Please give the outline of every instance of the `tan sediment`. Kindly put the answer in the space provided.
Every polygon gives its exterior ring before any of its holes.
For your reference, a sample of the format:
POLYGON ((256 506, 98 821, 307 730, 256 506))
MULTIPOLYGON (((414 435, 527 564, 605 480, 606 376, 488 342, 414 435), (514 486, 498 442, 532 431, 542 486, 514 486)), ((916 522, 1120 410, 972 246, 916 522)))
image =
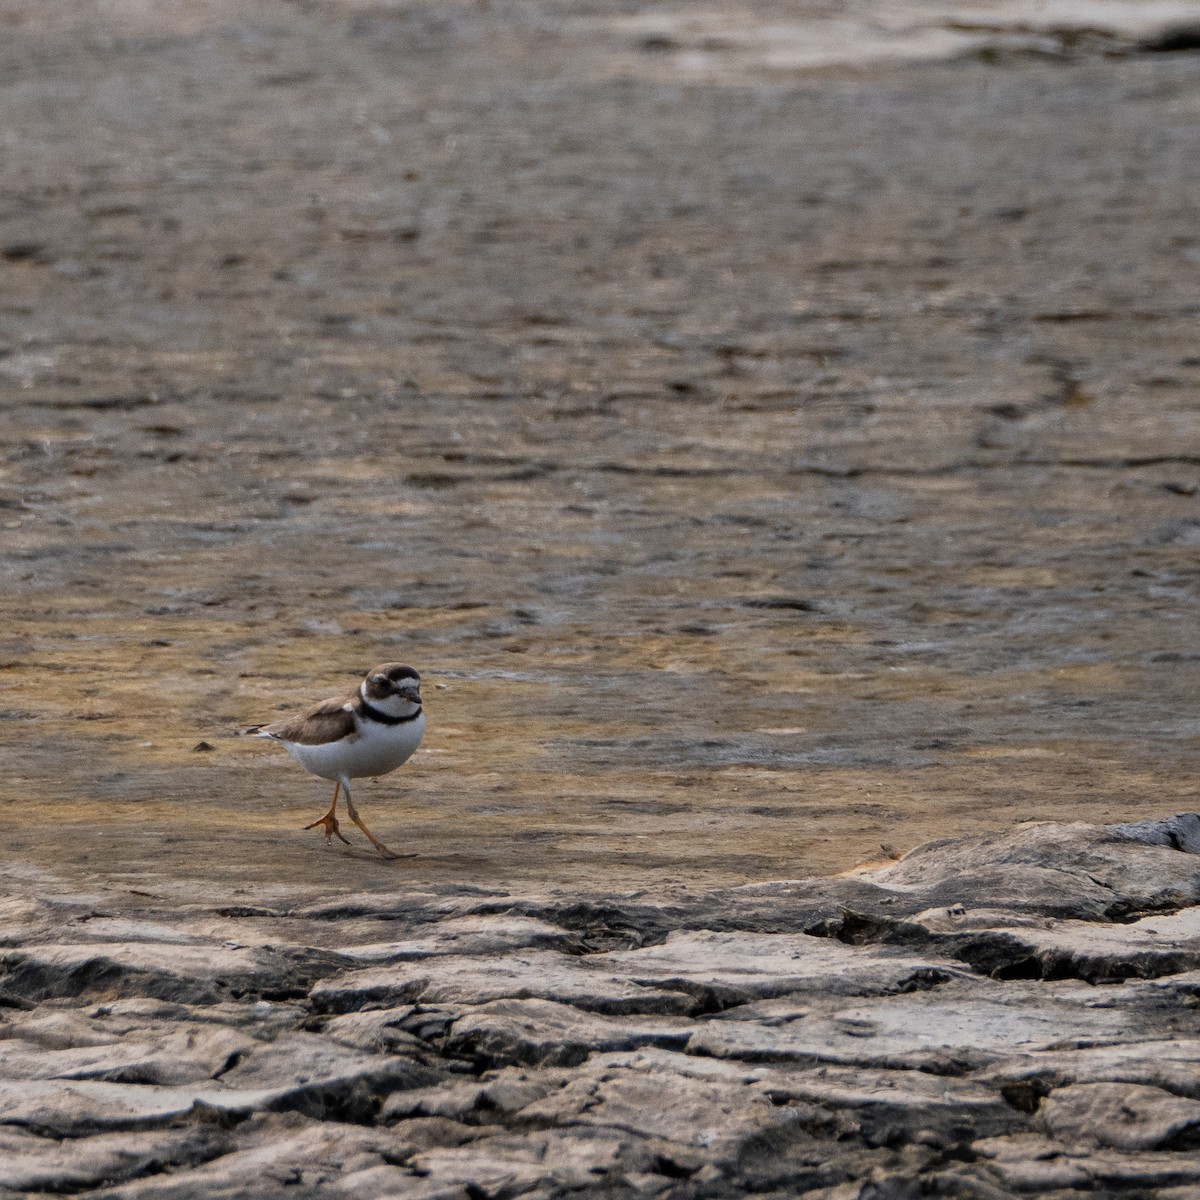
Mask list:
MULTIPOLYGON (((285 890, 483 881, 622 888, 723 884, 841 870, 880 851, 1040 816, 1105 821, 1194 807, 1200 735, 1193 716, 1197 442, 1193 198, 1186 170, 1196 83, 1179 56, 1096 53, 864 65, 765 78, 738 49, 708 48, 724 75, 682 85, 674 52, 636 47, 629 29, 589 36, 564 8, 471 7, 281 6, 23 6, 5 30, 15 144, 4 186, 0 272, 0 695, 6 864, 81 885, 285 890), (324 785, 239 729, 336 693, 382 658, 412 661, 425 677, 430 731, 413 762, 355 795, 372 829, 418 857, 389 865, 301 832, 327 802, 324 785), (171 39, 199 39, 181 67, 171 39)), ((746 28, 747 45, 778 16, 765 4, 746 28)))

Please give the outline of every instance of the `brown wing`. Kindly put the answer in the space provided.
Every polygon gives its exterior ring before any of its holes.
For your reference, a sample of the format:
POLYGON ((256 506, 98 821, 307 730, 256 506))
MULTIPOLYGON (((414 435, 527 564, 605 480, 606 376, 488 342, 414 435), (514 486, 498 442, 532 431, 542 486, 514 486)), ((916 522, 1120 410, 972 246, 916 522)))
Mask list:
POLYGON ((259 734, 303 745, 320 745, 344 739, 355 740, 358 736, 350 699, 335 698, 318 703, 303 715, 262 727, 259 734))

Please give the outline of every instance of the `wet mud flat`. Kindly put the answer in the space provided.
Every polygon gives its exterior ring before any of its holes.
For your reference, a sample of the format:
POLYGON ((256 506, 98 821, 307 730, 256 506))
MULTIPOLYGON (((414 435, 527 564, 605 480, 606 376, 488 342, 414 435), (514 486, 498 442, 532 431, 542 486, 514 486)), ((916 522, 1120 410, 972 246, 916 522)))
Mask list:
POLYGON ((800 70, 762 48, 820 44, 804 10, 754 7, 718 37, 712 13, 610 6, 320 3, 55 8, 5 0, 0 60, 8 135, 0 203, 0 702, 7 860, 16 867, 201 889, 394 886, 396 880, 628 887, 729 884, 836 869, 928 839, 1050 815, 1112 821, 1188 808, 1196 794, 1195 637, 1200 458, 1195 134, 1200 55, 1151 37, 987 25, 978 6, 926 26, 973 38, 942 61, 898 56, 800 70), (324 811, 323 786, 236 730, 345 689, 373 662, 398 659, 424 672, 430 725, 424 750, 397 776, 359 789, 367 823, 418 856, 399 868, 325 849, 299 827, 324 811))

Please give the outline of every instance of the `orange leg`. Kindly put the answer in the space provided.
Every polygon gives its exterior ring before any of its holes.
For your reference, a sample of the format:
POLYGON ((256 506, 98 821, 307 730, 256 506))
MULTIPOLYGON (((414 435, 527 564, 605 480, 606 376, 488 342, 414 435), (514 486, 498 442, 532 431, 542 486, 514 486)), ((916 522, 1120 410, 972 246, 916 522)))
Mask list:
MULTIPOLYGON (((326 842, 330 844, 333 836, 337 836, 343 843, 349 845, 348 840, 340 832, 339 823, 336 817, 336 807, 341 783, 337 782, 335 786, 330 810, 321 818, 306 826, 306 830, 320 826, 324 829, 326 842)), ((349 806, 349 792, 347 788, 347 802, 349 806)), ((353 819, 353 811, 351 807, 351 814, 353 819)))
POLYGON ((347 811, 352 821, 356 824, 382 856, 389 859, 396 859, 400 856, 393 852, 374 836, 361 820, 354 806, 348 784, 344 788, 346 797, 347 811))

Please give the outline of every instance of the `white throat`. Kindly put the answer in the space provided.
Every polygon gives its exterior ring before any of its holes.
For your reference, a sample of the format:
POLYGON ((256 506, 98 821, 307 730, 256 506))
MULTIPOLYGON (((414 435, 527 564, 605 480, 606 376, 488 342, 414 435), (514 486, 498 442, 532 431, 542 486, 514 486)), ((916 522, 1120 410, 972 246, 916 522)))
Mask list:
POLYGON ((392 717, 409 717, 418 711, 420 706, 398 695, 392 695, 380 700, 372 699, 366 695, 365 682, 360 685, 359 693, 364 703, 392 717))

